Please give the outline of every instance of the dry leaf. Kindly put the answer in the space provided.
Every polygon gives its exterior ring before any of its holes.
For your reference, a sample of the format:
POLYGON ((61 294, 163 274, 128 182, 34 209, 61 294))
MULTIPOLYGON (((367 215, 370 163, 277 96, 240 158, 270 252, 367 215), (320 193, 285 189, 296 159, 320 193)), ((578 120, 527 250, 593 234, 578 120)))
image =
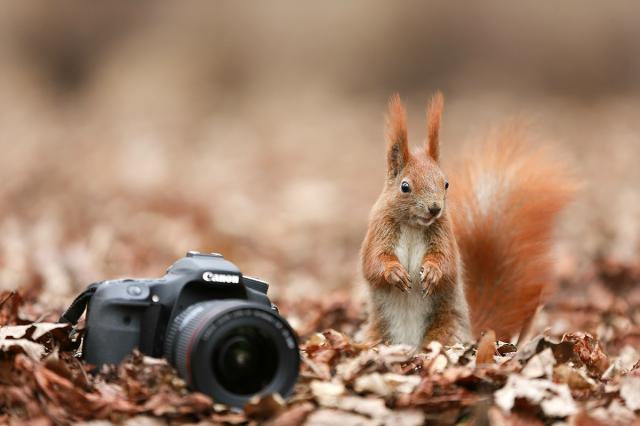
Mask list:
POLYGON ((627 407, 633 411, 640 410, 640 377, 627 376, 623 378, 621 382, 620 389, 620 395, 624 401, 627 407))
POLYGON ((578 357, 587 367, 592 374, 600 376, 606 371, 609 366, 609 359, 603 351, 598 341, 597 341, 588 333, 577 332, 568 334, 563 337, 563 341, 566 341, 574 343, 573 351, 578 357))
POLYGON ((543 377, 552 378, 553 368, 556 363, 556 361, 551 348, 547 348, 530 358, 522 370, 521 374, 526 377, 531 378, 538 378, 543 377))
POLYGON ((40 360, 46 351, 44 346, 26 339, 0 339, 0 352, 9 352, 14 351, 22 352, 26 354, 30 357, 35 360, 40 360))
POLYGON ((257 395, 245 404, 244 409, 244 413, 248 418, 257 419, 268 419, 274 417, 284 411, 285 403, 284 399, 278 394, 270 394, 268 395, 257 395))
POLYGON ((509 377, 505 386, 494 394, 496 404, 505 411, 511 411, 514 407, 515 403, 517 399, 523 399, 527 401, 531 404, 540 406, 546 416, 562 418, 577 413, 577 407, 566 384, 556 384, 548 380, 542 379, 532 379, 512 373, 509 377))
POLYGON ((464 345, 459 343, 454 345, 453 345, 446 348, 445 353, 452 363, 453 364, 458 364, 465 365, 472 361, 472 355, 473 349, 471 345, 464 345))
POLYGON ((494 356, 496 352, 496 333, 492 330, 488 330, 480 339, 478 344, 478 348, 476 358, 476 364, 494 364, 494 356))
POLYGON ((568 385, 571 390, 587 390, 592 388, 595 386, 595 382, 582 371, 567 364, 563 364, 556 366, 553 370, 553 381, 557 383, 564 383, 568 385))
POLYGON ((270 420, 266 425, 271 426, 298 426, 303 424, 310 413, 315 410, 315 406, 309 402, 303 402, 305 403, 296 404, 286 409, 286 410, 270 420))
POLYGON ((310 387, 312 393, 320 405, 331 406, 333 405, 335 400, 336 400, 345 393, 345 389, 344 385, 340 382, 336 381, 329 382, 317 381, 311 381, 310 387))
POLYGON ((443 354, 439 354, 433 359, 431 361, 428 365, 427 370, 429 373, 431 375, 444 372, 449 363, 447 356, 443 354))
POLYGON ((376 372, 357 377, 353 385, 355 391, 361 393, 366 392, 370 392, 382 397, 388 397, 396 393, 411 393, 421 381, 420 377, 416 376, 410 376, 387 373, 381 374, 376 372))
POLYGON ((365 416, 359 415, 335 409, 322 408, 315 411, 308 416, 304 426, 334 426, 338 425, 343 426, 376 426, 380 424, 378 422, 365 416))
MULTIPOLYGON (((491 420, 500 423, 549 423, 566 418, 568 422, 592 421, 628 423, 634 420, 637 407, 638 352, 634 345, 635 335, 640 336, 640 315, 623 316, 625 312, 634 312, 630 305, 640 306, 640 291, 636 300, 629 296, 624 305, 609 312, 594 312, 566 303, 572 315, 566 314, 560 321, 582 315, 598 327, 600 341, 585 333, 568 333, 562 341, 540 334, 516 353, 513 345, 488 339, 477 343, 445 347, 434 341, 421 352, 407 346, 366 345, 354 342, 348 333, 331 329, 312 334, 302 345, 301 379, 288 405, 274 396, 253 400, 244 414, 212 403, 208 397, 190 391, 165 360, 147 357, 137 352, 118 366, 106 368, 96 374, 69 352, 67 325, 49 323, 25 324, 16 312, 25 310, 19 297, 13 297, 0 307, 0 316, 18 324, 0 328, 0 352, 0 406, 9 407, 23 422, 47 420, 61 425, 91 418, 114 422, 170 422, 177 425, 187 422, 241 424, 263 422, 292 425, 308 422, 323 423, 388 424, 460 423, 472 413, 476 421, 491 420), (471 410, 494 398, 497 406, 511 408, 509 412, 484 408, 471 410), (607 317, 606 328, 594 319, 607 317), (604 351, 604 347, 613 355, 609 359, 604 351)), ((328 310, 328 315, 338 315, 333 319, 323 317, 321 310, 308 317, 298 312, 299 326, 314 332, 313 324, 335 323, 345 330, 358 325, 356 303, 348 309, 348 298, 337 303, 316 301, 299 305, 328 310)), ((0 423, 14 421, 2 413, 0 423)))
POLYGON ((631 371, 634 367, 640 360, 640 352, 635 348, 631 346, 626 346, 621 349, 618 357, 614 359, 614 364, 622 371, 626 372, 631 371))

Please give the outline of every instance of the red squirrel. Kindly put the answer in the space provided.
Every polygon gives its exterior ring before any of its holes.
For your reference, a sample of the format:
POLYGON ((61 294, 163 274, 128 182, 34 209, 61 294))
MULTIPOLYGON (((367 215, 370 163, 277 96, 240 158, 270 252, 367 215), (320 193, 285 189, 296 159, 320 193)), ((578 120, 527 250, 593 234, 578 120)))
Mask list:
POLYGON ((565 165, 539 148, 533 149, 526 144, 526 132, 519 126, 507 127, 489 137, 480 151, 468 153, 448 179, 440 165, 440 126, 444 97, 438 91, 427 109, 427 139, 425 145, 410 153, 405 110, 398 95, 391 97, 387 119, 387 171, 383 189, 370 214, 367 233, 361 248, 363 274, 369 285, 369 316, 366 331, 366 338, 394 344, 406 344, 419 348, 434 340, 447 344, 469 341, 488 329, 494 330, 498 338, 507 340, 527 327, 536 311, 551 278, 550 256, 552 231, 558 215, 571 199, 573 187, 565 165))

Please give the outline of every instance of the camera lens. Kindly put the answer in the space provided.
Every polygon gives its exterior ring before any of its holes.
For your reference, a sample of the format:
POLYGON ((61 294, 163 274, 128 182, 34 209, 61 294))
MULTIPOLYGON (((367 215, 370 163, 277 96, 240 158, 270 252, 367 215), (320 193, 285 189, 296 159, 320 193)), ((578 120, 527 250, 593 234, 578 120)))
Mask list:
POLYGON ((285 320, 272 310, 267 307, 242 300, 219 300, 193 304, 175 318, 170 326, 165 343, 165 356, 176 368, 181 376, 195 389, 208 394, 217 402, 241 407, 255 394, 279 393, 284 396, 290 394, 297 378, 299 365, 299 354, 295 335, 285 320))
POLYGON ((228 336, 221 341, 219 349, 214 352, 213 363, 213 368, 217 375, 222 386, 237 394, 245 395, 257 393, 273 380, 277 367, 277 350, 274 344, 257 328, 243 326, 231 331, 228 336))

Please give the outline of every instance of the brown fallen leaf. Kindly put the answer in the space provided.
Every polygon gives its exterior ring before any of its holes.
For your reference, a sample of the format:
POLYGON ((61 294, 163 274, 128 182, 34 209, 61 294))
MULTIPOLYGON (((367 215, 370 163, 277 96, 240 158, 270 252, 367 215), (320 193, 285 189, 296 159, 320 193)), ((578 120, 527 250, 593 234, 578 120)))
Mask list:
MULTIPOLYGON (((17 312, 35 319, 42 316, 39 305, 21 301, 15 314, 7 311, 17 298, 10 297, 0 308, 0 316, 8 312, 13 324, 0 331, 11 344, 24 340, 43 347, 45 356, 32 358, 18 347, 11 347, 0 356, 0 421, 25 424, 45 418, 57 425, 96 419, 121 424, 141 422, 218 424, 296 424, 322 421, 317 412, 328 414, 333 422, 367 424, 453 424, 467 421, 471 416, 478 421, 492 421, 498 424, 577 422, 587 418, 605 424, 627 424, 635 419, 635 383, 628 380, 640 377, 640 362, 634 339, 640 335, 640 295, 614 296, 606 310, 577 299, 563 300, 564 305, 551 305, 541 315, 562 324, 558 329, 580 329, 576 323, 586 332, 566 334, 563 341, 549 329, 518 350, 511 344, 487 340, 488 344, 443 346, 435 341, 420 352, 404 346, 366 345, 354 342, 348 330, 356 329, 360 320, 349 320, 359 315, 344 311, 346 304, 331 312, 339 313, 339 328, 322 332, 309 328, 309 337, 302 345, 301 377, 287 406, 282 400, 271 407, 266 401, 257 402, 252 416, 218 405, 213 407, 208 397, 190 391, 167 362, 135 352, 120 364, 95 372, 74 356, 70 345, 63 344, 69 331, 64 324, 21 322, 17 312), (484 401, 497 401, 511 385, 508 381, 520 376, 519 390, 513 390, 513 405, 509 413, 484 401), (575 414, 567 416, 567 407, 575 406, 575 414), (598 375, 608 359, 609 367, 598 375)), ((319 324, 325 324, 322 309, 333 309, 338 305, 316 301, 305 305, 321 310, 312 314, 295 314, 303 326, 309 317, 319 324)), ((607 291, 607 286, 601 285, 598 292, 607 291)), ((356 310, 357 302, 348 306, 356 310)))
MULTIPOLYGON (((57 332, 67 331, 71 329, 71 324, 53 323, 35 323, 30 326, 32 327, 29 333, 31 333, 30 338, 37 341, 42 337, 48 333, 57 332)), ((57 336, 61 336, 59 333, 57 336)))
POLYGON ((590 335, 591 334, 580 332, 577 332, 564 335, 562 340, 574 343, 573 351, 577 356, 586 366, 591 374, 597 376, 601 376, 607 369, 610 363, 608 357, 603 351, 599 342, 590 335))
POLYGON ((375 426, 380 424, 376 421, 365 416, 330 408, 322 408, 311 413, 307 418, 305 424, 307 426, 334 426, 338 425, 343 426, 375 426))
POLYGON ((302 378, 311 379, 315 379, 330 380, 331 376, 331 367, 327 363, 323 362, 317 362, 311 359, 303 352, 301 355, 301 370, 300 374, 302 378))
POLYGON ((329 382, 325 381, 312 381, 310 385, 311 392, 318 404, 326 406, 333 406, 336 400, 343 396, 346 391, 344 384, 337 380, 329 382))
POLYGON ((556 340, 543 335, 535 337, 519 349, 515 355, 514 359, 522 362, 526 362, 532 357, 547 348, 551 348, 555 359, 559 363, 563 363, 575 358, 575 354, 573 350, 574 344, 572 341, 556 340))
POLYGON ((375 372, 369 374, 363 375, 356 378, 353 387, 356 392, 361 393, 369 392, 381 397, 387 398, 398 393, 409 394, 417 387, 421 380, 420 376, 412 375, 402 375, 391 373, 382 373, 375 372))
POLYGON ((501 410, 496 407, 491 407, 488 411, 488 418, 489 424, 496 426, 541 426, 545 424, 543 422, 532 414, 528 413, 514 413, 510 412, 508 413, 501 410))
POLYGON ((173 392, 168 387, 154 394, 142 405, 141 412, 149 412, 156 416, 172 416, 191 414, 206 414, 212 411, 212 401, 209 396, 195 392, 184 395, 180 395, 173 392))
POLYGON ((539 377, 552 378, 553 368, 556 363, 556 360, 551 349, 552 348, 547 348, 529 359, 521 372, 522 375, 529 378, 541 378, 539 377))
POLYGON ((27 339, 0 339, 0 353, 21 352, 27 354, 31 358, 35 360, 40 360, 46 352, 45 346, 34 342, 27 339))
POLYGON ((278 394, 270 394, 268 395, 257 395, 245 404, 244 409, 244 414, 249 418, 259 420, 263 420, 271 418, 283 412, 285 408, 285 400, 278 394))
POLYGON ((302 402, 304 403, 295 404, 289 407, 283 412, 279 414, 264 424, 267 426, 300 426, 305 422, 310 413, 315 410, 314 404, 307 402, 302 402))
POLYGON ((15 291, 9 291, 5 290, 0 292, 0 326, 3 326, 11 324, 23 324, 27 322, 20 318, 18 311, 24 303, 24 299, 20 293, 15 291))
POLYGON ((27 330, 31 328, 31 325, 16 325, 14 326, 6 326, 0 327, 0 339, 10 338, 15 339, 23 338, 27 334, 27 330))
POLYGON ((635 377, 629 376, 622 379, 620 387, 620 395, 624 401, 626 406, 631 410, 634 411, 640 410, 640 377, 635 377))
POLYGON ((582 371, 567 364, 562 364, 554 367, 553 372, 553 381, 557 383, 564 383, 568 385, 571 390, 587 390, 591 389, 595 386, 595 382, 582 371))
POLYGON ((403 373, 406 367, 410 365, 413 370, 419 363, 421 369, 424 364, 423 360, 429 360, 427 364, 432 360, 432 355, 423 354, 415 355, 415 350, 409 346, 405 345, 394 345, 392 346, 380 345, 374 348, 365 350, 361 352, 353 358, 344 360, 341 364, 336 367, 337 375, 346 383, 350 383, 359 375, 366 374, 372 372, 388 372, 403 373), (415 364, 411 363, 415 360, 415 364))
POLYGON ((522 399, 533 405, 540 407, 546 416, 554 418, 563 418, 577 413, 577 407, 566 384, 557 384, 545 379, 532 379, 516 374, 511 374, 504 387, 497 391, 494 395, 496 404, 505 411, 510 411, 515 408, 516 400, 522 399))
MULTIPOLYGON (((209 418, 213 423, 215 425, 221 424, 228 425, 246 425, 248 421, 244 413, 227 410, 221 413, 216 413, 212 414, 209 418)), ((208 425, 207 420, 203 424, 208 425)))
POLYGON ((637 424, 637 417, 635 413, 618 400, 614 399, 608 406, 600 406, 589 411, 589 416, 605 425, 618 425, 637 424))
POLYGON ((494 356, 496 353, 496 333, 492 330, 487 330, 483 335, 478 342, 478 346, 476 358, 476 362, 478 365, 483 364, 494 364, 494 356))

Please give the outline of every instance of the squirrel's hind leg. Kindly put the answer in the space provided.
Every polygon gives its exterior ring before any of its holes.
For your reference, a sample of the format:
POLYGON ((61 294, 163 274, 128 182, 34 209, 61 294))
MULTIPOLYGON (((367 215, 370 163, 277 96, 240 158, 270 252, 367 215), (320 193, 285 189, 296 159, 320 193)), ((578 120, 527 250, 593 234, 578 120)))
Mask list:
POLYGON ((422 349, 426 348, 431 341, 437 341, 444 345, 452 345, 460 342, 463 340, 460 335, 461 327, 459 319, 454 312, 438 312, 427 330, 422 343, 422 349))
POLYGON ((374 315, 369 315, 367 322, 361 327, 356 336, 356 340, 362 342, 373 343, 377 342, 379 343, 384 341, 384 336, 382 324, 380 322, 374 315))

